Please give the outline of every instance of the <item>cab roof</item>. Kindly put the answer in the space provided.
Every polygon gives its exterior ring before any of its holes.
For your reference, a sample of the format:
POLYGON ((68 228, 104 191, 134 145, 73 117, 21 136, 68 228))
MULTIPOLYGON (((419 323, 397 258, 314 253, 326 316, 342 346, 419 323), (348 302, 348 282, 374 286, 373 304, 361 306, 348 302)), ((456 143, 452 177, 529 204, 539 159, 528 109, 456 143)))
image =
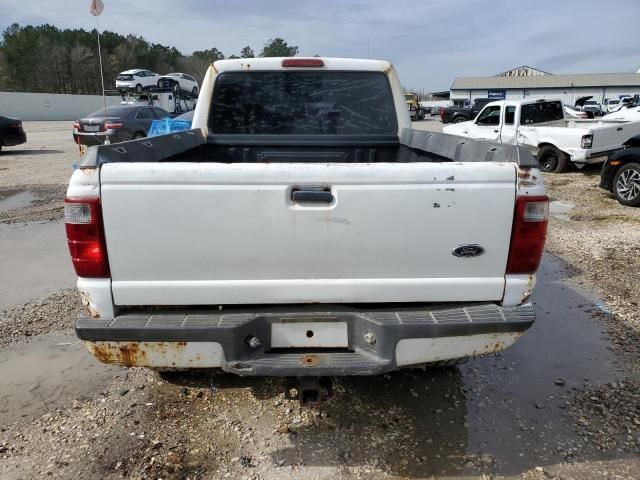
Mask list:
POLYGON ((503 100, 499 100, 488 103, 486 106, 505 105, 515 105, 515 106, 519 105, 534 104, 544 102, 558 102, 562 103, 560 99, 554 98, 531 98, 527 99, 519 99, 503 100))
POLYGON ((391 67, 390 63, 382 60, 343 58, 317 57, 269 57, 267 58, 249 58, 218 60, 212 65, 217 72, 234 71, 245 71, 258 70, 262 71, 285 70, 338 70, 361 71, 372 71, 387 72, 391 67), (321 61, 323 65, 312 67, 289 67, 283 66, 283 60, 298 60, 321 61))

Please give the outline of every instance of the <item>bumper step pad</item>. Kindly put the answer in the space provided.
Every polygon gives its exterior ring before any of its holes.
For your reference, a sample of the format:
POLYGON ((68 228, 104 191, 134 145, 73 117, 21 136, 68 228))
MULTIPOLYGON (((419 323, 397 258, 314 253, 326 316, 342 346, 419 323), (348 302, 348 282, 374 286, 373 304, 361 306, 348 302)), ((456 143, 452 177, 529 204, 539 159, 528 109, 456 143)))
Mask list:
POLYGON ((129 313, 110 319, 78 318, 75 327, 78 338, 91 342, 216 342, 221 344, 225 358, 223 369, 240 375, 317 376, 348 375, 369 375, 395 370, 395 347, 400 339, 453 337, 494 333, 523 332, 531 326, 536 318, 531 304, 505 309, 495 304, 475 304, 463 306, 452 304, 432 307, 422 305, 408 308, 358 310, 341 306, 323 305, 320 312, 316 306, 265 307, 260 312, 238 311, 231 313, 199 310, 177 314, 173 312, 129 313), (276 323, 303 322, 347 322, 349 349, 323 351, 319 349, 304 351, 300 349, 271 351, 271 324, 276 323), (258 346, 250 345, 249 338, 259 338, 258 346))

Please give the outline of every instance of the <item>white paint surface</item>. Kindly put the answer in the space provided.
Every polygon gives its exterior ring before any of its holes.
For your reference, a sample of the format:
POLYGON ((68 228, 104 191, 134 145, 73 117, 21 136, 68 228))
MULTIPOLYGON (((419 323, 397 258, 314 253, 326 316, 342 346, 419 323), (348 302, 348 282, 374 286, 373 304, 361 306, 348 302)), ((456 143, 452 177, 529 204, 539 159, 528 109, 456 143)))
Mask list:
POLYGON ((515 195, 515 168, 513 164, 488 163, 322 164, 111 163, 101 168, 101 196, 115 305, 179 305, 344 302, 477 301, 502 299, 515 195), (330 185, 335 200, 330 204, 294 204, 290 199, 290 188, 295 185, 330 185), (456 246, 476 243, 486 249, 484 255, 464 259, 451 254, 456 246))
POLYGON ((347 324, 346 322, 291 322, 287 323, 273 323, 271 327, 271 348, 311 348, 322 347, 326 348, 335 347, 343 347, 345 348, 349 346, 347 324))
POLYGON ((473 335, 469 336, 430 338, 401 339, 396 346, 396 360, 398 366, 413 365, 468 357, 502 350, 512 345, 522 334, 518 332, 509 332, 509 333, 473 335))

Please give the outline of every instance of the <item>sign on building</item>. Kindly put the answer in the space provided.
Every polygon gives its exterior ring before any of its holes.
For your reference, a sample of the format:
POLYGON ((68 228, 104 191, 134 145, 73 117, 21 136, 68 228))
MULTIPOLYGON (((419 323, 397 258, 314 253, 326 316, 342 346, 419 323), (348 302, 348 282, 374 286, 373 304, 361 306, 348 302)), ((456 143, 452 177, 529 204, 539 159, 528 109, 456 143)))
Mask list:
POLYGON ((488 90, 488 94, 487 95, 489 99, 496 100, 504 100, 506 97, 506 90, 504 89, 500 89, 496 90, 488 90))

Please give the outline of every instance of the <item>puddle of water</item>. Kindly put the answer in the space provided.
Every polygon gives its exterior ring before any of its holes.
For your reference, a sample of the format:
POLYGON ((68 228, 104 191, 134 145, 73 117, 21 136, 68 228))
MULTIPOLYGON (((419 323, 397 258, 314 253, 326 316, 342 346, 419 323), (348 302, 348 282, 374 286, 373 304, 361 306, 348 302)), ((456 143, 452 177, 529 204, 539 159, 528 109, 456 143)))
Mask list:
POLYGON ((601 326, 587 310, 593 309, 594 299, 590 294, 570 287, 567 280, 571 273, 558 258, 546 254, 540 271, 534 300, 537 316, 535 324, 515 345, 498 356, 474 359, 457 368, 398 372, 385 376, 337 379, 335 386, 345 391, 324 407, 336 425, 335 429, 317 426, 297 430, 295 446, 282 448, 273 453, 273 458, 319 466, 339 466, 336 448, 349 451, 348 464, 369 464, 374 459, 381 462, 384 470, 393 475, 416 477, 476 478, 482 471, 519 478, 520 473, 538 466, 546 466, 564 463, 568 445, 577 449, 581 458, 591 461, 605 460, 607 455, 584 443, 574 430, 574 421, 566 405, 574 396, 573 388, 616 381, 616 360, 601 326))
POLYGON ((76 278, 69 255, 63 222, 55 222, 41 223, 33 222, 25 224, 0 224, 0 311, 25 303, 33 299, 47 296, 61 289, 74 286, 76 278))
POLYGON ((5 190, 0 192, 0 213, 6 212, 29 206, 36 198, 30 191, 9 190, 5 190))
POLYGON ((74 399, 86 398, 108 385, 111 379, 124 371, 120 368, 102 364, 96 361, 72 332, 64 334, 50 334, 34 337, 29 342, 16 344, 0 352, 0 425, 24 418, 33 418, 43 414, 53 408, 70 405, 74 399))
POLYGON ((504 474, 513 474, 534 466, 562 462, 567 451, 554 451, 556 445, 580 445, 581 454, 603 456, 583 443, 575 433, 573 420, 567 407, 574 394, 573 388, 598 385, 616 380, 617 358, 611 350, 603 328, 587 311, 593 308, 594 300, 588 293, 571 288, 566 281, 570 274, 561 259, 545 254, 533 299, 537 317, 534 326, 512 347, 497 357, 473 360, 462 368, 466 388, 475 393, 468 396, 469 452, 488 452, 500 462, 497 472, 504 474))

